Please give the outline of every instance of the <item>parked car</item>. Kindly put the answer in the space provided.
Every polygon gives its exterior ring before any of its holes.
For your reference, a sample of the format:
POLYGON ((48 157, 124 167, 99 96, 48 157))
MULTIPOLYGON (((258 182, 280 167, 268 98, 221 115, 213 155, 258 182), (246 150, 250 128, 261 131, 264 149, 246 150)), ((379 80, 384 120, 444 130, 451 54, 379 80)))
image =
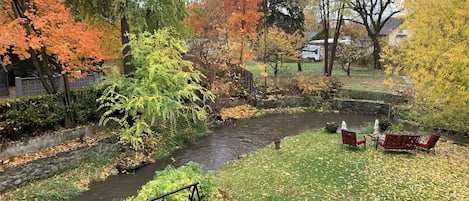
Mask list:
POLYGON ((318 61, 322 60, 322 54, 321 56, 322 51, 320 46, 312 45, 307 44, 302 50, 301 53, 301 58, 304 59, 310 59, 313 61, 318 61))

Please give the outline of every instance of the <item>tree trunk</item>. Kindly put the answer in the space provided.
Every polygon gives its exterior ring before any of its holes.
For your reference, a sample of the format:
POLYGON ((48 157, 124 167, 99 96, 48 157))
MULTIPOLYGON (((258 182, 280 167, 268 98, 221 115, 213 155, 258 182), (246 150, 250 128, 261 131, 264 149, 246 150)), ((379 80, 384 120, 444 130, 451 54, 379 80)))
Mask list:
POLYGON ((300 57, 297 61, 297 65, 299 73, 300 72, 302 72, 301 58, 300 57))
POLYGON ((373 50, 373 54, 374 68, 377 69, 381 69, 380 58, 381 47, 378 39, 376 35, 373 39, 372 37, 374 52, 373 50))
POLYGON ((64 88, 63 101, 65 109, 64 123, 64 127, 67 128, 71 128, 75 126, 75 121, 74 116, 71 109, 70 110, 72 103, 70 93, 69 83, 68 81, 67 74, 63 74, 62 77, 64 81, 64 88))
POLYGON ((324 74, 325 76, 329 76, 328 66, 329 58, 329 50, 328 46, 329 46, 328 42, 329 32, 329 21, 330 23, 329 16, 329 0, 322 0, 320 3, 321 11, 321 15, 323 28, 324 38, 324 74))
POLYGON ((278 67, 279 69, 278 64, 279 61, 278 58, 279 60, 278 55, 277 53, 275 58, 274 73, 274 85, 276 89, 277 87, 277 80, 278 70, 279 72, 278 67))
POLYGON ((347 71, 346 69, 347 76, 350 76, 350 68, 351 62, 347 63, 347 71))
POLYGON ((342 2, 341 8, 337 10, 337 20, 338 18, 334 32, 333 44, 332 47, 331 51, 330 60, 328 68, 328 76, 332 76, 332 74, 333 66, 337 48, 339 35, 340 35, 340 31, 342 23, 343 16, 342 11, 344 8, 346 3, 342 2))
POLYGON ((131 48, 128 44, 130 40, 129 39, 127 35, 129 32, 130 34, 130 28, 125 14, 124 14, 121 19, 121 42, 123 46, 124 47, 122 51, 123 55, 123 60, 124 74, 130 74, 135 71, 135 69, 133 65, 131 63, 132 58, 131 55, 131 48))

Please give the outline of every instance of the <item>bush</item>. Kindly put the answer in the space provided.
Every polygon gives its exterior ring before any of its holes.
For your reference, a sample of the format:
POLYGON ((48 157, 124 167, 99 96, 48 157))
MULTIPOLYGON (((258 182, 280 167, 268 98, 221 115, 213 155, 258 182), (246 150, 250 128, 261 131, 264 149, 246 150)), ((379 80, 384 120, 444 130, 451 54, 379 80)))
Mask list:
POLYGON ((372 67, 373 65, 373 56, 372 52, 370 52, 366 54, 358 59, 358 65, 361 66, 372 67))
POLYGON ((91 122, 95 122, 101 117, 101 113, 98 109, 99 105, 96 99, 102 95, 101 90, 89 87, 90 88, 83 88, 76 90, 71 91, 71 97, 73 101, 71 108, 73 112, 76 123, 81 124, 85 124, 91 122))
POLYGON ((338 125, 339 127, 338 123, 334 122, 327 122, 325 128, 325 130, 329 133, 337 133, 338 125))
POLYGON ((312 76, 295 76, 291 81, 291 82, 288 87, 289 89, 299 91, 303 94, 313 95, 317 95, 323 97, 327 97, 332 88, 337 88, 340 84, 336 82, 335 81, 328 77, 320 76, 310 77, 312 76))
MULTIPOLYGON (((30 135, 34 135, 41 131, 58 129, 63 125, 64 117, 66 109, 62 103, 58 95, 41 95, 39 96, 30 96, 13 99, 9 99, 5 100, 0 103, 0 119, 1 123, 0 130, 0 135, 6 138, 15 139, 30 135)), ((83 124, 96 121, 100 116, 96 99, 100 95, 100 91, 92 88, 83 88, 71 91, 72 105, 68 109, 74 116, 76 123, 83 124)))
POLYGON ((384 132, 384 131, 388 130, 389 127, 392 126, 391 122, 386 118, 380 118, 379 121, 379 128, 380 132, 384 132))
MULTIPOLYGON (((221 200, 222 196, 218 190, 214 186, 213 182, 207 177, 202 177, 202 170, 199 164, 190 161, 187 165, 180 167, 176 169, 170 166, 161 171, 157 171, 153 180, 142 186, 137 195, 131 197, 125 200, 131 201, 135 201, 146 200, 153 197, 175 190, 198 181, 200 184, 200 190, 199 192, 204 199, 205 200, 221 200)), ((187 200, 187 191, 183 191, 171 195, 165 198, 165 200, 187 200)))
POLYGON ((51 95, 40 95, 42 96, 30 97, 24 97, 16 99, 12 101, 5 102, 1 105, 3 111, 0 118, 3 121, 9 122, 7 128, 2 129, 7 133, 2 132, 5 137, 15 139, 21 136, 16 136, 17 134, 30 133, 43 130, 52 129, 59 127, 64 115, 64 108, 59 103, 56 97, 51 95))

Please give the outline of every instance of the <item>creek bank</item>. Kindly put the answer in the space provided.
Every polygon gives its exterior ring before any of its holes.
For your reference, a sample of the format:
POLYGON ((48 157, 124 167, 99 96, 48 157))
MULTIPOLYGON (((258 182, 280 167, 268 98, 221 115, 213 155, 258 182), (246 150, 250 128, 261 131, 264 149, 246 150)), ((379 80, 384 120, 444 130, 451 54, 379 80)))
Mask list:
POLYGON ((51 156, 34 160, 0 171, 0 194, 6 191, 15 189, 33 181, 49 178, 64 172, 67 170, 78 167, 82 163, 87 161, 93 154, 111 151, 116 149, 115 141, 111 138, 107 138, 85 146, 76 148, 68 151, 58 153, 51 156))

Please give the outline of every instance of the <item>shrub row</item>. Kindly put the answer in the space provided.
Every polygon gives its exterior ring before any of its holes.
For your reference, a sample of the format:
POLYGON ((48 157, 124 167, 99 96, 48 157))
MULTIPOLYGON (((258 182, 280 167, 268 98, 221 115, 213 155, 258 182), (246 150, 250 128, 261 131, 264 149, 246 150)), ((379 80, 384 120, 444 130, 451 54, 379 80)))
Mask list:
POLYGON ((95 101, 101 94, 100 90, 92 88, 83 88, 79 89, 71 90, 71 97, 72 105, 66 108, 60 100, 61 94, 55 95, 50 95, 30 96, 13 99, 5 99, 0 101, 0 139, 11 139, 13 140, 34 135, 42 131, 58 129, 63 126, 66 110, 72 113, 76 123, 83 124, 96 121, 99 118, 100 114, 97 109, 99 104, 95 101))

